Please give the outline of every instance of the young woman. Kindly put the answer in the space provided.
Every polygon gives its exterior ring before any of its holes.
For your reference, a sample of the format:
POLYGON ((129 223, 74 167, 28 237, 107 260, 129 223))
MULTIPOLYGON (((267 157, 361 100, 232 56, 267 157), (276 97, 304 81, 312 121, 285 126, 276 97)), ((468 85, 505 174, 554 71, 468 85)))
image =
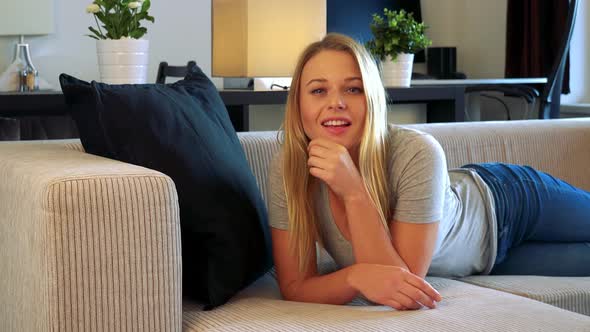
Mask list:
MULTIPOLYGON (((295 69, 286 109, 282 150, 271 165, 269 214, 275 263, 281 292, 286 300, 338 304, 345 304, 360 294, 374 302, 401 310, 427 307, 434 308, 442 296, 422 278, 428 275, 459 277, 474 274, 487 274, 505 259, 509 249, 525 241, 578 242, 577 258, 590 257, 590 247, 581 242, 590 240, 590 194, 528 167, 497 163, 467 165, 463 168, 447 171, 444 152, 438 142, 428 134, 394 125, 387 126, 385 92, 375 63, 364 48, 348 37, 329 33, 322 41, 312 44, 303 52, 295 69), (324 247, 341 268, 333 273, 318 275, 316 264, 316 242, 324 247), (563 211, 569 211, 567 216, 559 217, 563 211)), ((590 276, 590 263, 583 267, 572 264, 572 274, 590 276)))

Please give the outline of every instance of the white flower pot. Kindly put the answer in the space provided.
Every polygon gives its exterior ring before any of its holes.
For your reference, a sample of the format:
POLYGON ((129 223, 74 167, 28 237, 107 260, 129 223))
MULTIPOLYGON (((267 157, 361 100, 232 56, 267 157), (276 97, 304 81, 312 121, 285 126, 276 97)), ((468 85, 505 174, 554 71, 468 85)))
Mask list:
POLYGON ((386 60, 381 62, 382 68, 382 79, 384 86, 389 87, 409 87, 411 78, 414 54, 400 53, 394 62, 389 55, 386 60))
POLYGON ((100 81, 105 83, 114 84, 141 84, 147 82, 148 54, 149 44, 149 40, 124 38, 117 40, 97 40, 96 44, 100 76, 100 81))

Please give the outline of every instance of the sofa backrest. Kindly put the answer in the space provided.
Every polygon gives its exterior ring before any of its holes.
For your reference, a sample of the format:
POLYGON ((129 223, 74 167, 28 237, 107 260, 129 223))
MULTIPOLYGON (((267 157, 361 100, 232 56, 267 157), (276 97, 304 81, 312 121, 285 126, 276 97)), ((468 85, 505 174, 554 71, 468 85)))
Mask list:
POLYGON ((454 168, 468 163, 487 162, 503 162, 524 165, 528 165, 557 177, 583 189, 590 190, 590 118, 573 119, 506 121, 429 124, 409 125, 408 127, 428 132, 440 142, 446 154, 448 168, 454 168))
POLYGON ((268 184, 267 180, 270 163, 275 154, 279 151, 280 145, 276 131, 262 131, 258 132, 239 132, 238 136, 243 147, 249 164, 253 172, 265 203, 267 201, 268 184))
MULTIPOLYGON (((448 168, 454 168, 469 163, 494 161, 528 165, 551 174, 585 190, 590 190, 590 118, 579 118, 577 119, 542 120, 448 123, 404 125, 406 126, 432 134, 440 143, 446 153, 448 168)), ((267 178, 270 161, 280 147, 276 131, 265 132, 242 132, 238 134, 248 160, 262 193, 263 199, 267 200, 267 178)))

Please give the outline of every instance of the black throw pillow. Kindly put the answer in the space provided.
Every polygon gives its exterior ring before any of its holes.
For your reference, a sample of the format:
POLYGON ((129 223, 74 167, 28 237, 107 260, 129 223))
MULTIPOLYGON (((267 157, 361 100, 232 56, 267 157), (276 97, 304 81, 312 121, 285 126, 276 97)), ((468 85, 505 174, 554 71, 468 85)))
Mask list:
POLYGON ((183 272, 183 294, 212 308, 223 304, 232 296, 266 272, 271 267, 270 243, 265 206, 225 107, 214 85, 199 67, 194 67, 184 79, 172 84, 114 85, 94 82, 86 83, 65 74, 60 75, 60 81, 67 103, 78 126, 83 146, 89 152, 160 171, 173 179, 178 193, 180 210, 183 272))
POLYGON ((80 80, 66 74, 62 74, 59 78, 64 95, 65 101, 69 108, 69 113, 75 122, 77 127, 81 142, 86 152, 97 155, 109 158, 114 158, 111 149, 107 145, 106 139, 100 121, 100 114, 97 109, 94 92, 90 83, 80 80))

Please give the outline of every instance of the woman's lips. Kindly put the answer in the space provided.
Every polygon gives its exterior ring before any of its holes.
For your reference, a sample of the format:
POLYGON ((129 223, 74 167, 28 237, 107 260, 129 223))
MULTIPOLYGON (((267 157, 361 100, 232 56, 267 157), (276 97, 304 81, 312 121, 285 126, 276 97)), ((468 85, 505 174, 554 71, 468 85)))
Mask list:
POLYGON ((324 127, 330 134, 335 135, 340 135, 342 134, 348 130, 348 126, 344 126, 340 127, 324 127))
POLYGON ((346 132, 351 125, 351 121, 346 118, 340 117, 332 117, 326 119, 321 122, 322 127, 329 133, 332 135, 340 135, 346 132))
POLYGON ((323 126, 324 129, 328 132, 333 135, 340 135, 346 132, 350 127, 350 125, 344 125, 342 126, 323 126))

